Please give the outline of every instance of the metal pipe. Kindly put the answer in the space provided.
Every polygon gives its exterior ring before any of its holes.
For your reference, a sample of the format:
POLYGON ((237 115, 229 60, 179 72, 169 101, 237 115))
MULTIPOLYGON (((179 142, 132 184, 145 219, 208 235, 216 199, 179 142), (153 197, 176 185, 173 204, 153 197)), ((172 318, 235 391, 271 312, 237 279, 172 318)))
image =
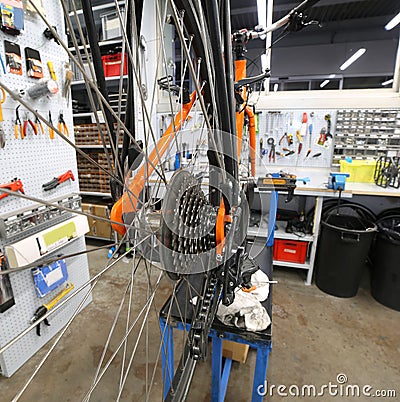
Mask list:
MULTIPOLYGON (((272 31, 269 31, 266 35, 266 66, 269 70, 271 68, 272 40, 272 31)), ((267 3, 267 27, 271 26, 273 22, 273 10, 274 0, 268 0, 267 3)), ((269 90, 270 84, 270 78, 265 79, 265 93, 269 95, 270 88, 269 90)))
POLYGON ((398 92, 400 91, 400 35, 398 45, 396 59, 394 73, 394 78, 392 89, 393 87, 393 91, 398 92))

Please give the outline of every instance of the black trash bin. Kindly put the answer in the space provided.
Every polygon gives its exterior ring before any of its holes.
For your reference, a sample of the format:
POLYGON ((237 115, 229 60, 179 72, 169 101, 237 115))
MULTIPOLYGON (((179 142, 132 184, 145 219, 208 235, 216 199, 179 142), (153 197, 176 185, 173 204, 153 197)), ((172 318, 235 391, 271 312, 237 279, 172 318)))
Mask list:
POLYGON ((373 263, 371 275, 371 294, 376 300, 387 307, 400 311, 400 215, 391 215, 378 220, 377 224, 379 233, 378 234, 372 258, 373 263))
POLYGON ((376 218, 365 208, 358 205, 346 205, 340 206, 335 206, 326 211, 322 217, 321 228, 318 246, 318 251, 316 261, 316 284, 319 289, 334 296, 346 298, 352 297, 356 295, 361 281, 370 247, 376 233, 377 227, 374 222, 376 218))

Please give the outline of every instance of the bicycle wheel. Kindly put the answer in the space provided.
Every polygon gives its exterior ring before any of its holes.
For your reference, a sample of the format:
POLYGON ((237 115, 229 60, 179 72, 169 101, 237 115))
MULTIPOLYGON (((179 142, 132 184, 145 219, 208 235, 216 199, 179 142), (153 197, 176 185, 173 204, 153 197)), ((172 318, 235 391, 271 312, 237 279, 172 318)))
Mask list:
MULTIPOLYGON (((55 38, 59 41, 83 76, 89 102, 94 113, 108 166, 104 168, 77 147, 77 152, 110 177, 112 192, 117 202, 110 221, 121 234, 116 251, 128 245, 116 260, 110 260, 80 291, 90 284, 92 290, 116 262, 128 255, 132 256, 131 268, 125 278, 126 284, 93 378, 82 378, 82 400, 99 400, 106 395, 110 399, 121 400, 128 383, 135 380, 134 371, 146 361, 142 381, 144 387, 137 400, 185 400, 196 363, 206 357, 208 333, 222 292, 230 302, 238 279, 225 274, 241 254, 248 217, 246 198, 239 188, 233 103, 233 92, 229 43, 229 1, 223 1, 219 9, 213 1, 169 1, 151 2, 156 19, 158 34, 153 57, 159 61, 152 82, 145 82, 146 72, 141 63, 141 53, 147 45, 141 36, 141 13, 149 6, 140 1, 126 2, 124 18, 117 0, 115 4, 122 34, 122 52, 128 64, 127 89, 121 82, 118 88, 119 100, 125 90, 129 99, 124 117, 120 101, 116 109, 111 107, 97 61, 87 74, 79 43, 88 59, 87 41, 74 0, 70 11, 62 0, 67 29, 79 37, 71 36, 77 54, 72 53, 42 13, 36 10, 55 38), (161 369, 161 355, 170 351, 167 325, 172 319, 180 321, 183 330, 176 348, 182 355, 176 376, 169 365, 161 369), (155 114, 159 86, 166 96, 166 113, 172 120, 162 137, 158 139, 155 114), (164 38, 167 20, 174 37, 175 66, 166 56, 167 46, 164 38), (162 308, 158 299, 164 295, 161 288, 167 278, 172 296, 162 308), (149 350, 149 336, 161 338, 158 348, 149 350), (164 168, 172 160, 181 167, 172 174, 164 168), (124 144, 122 155, 118 150, 119 138, 122 131, 124 144), (155 389, 155 382, 169 384, 165 390, 155 389), (101 124, 97 116, 98 108, 102 112, 106 124, 101 124), (109 378, 113 378, 115 388, 111 391, 109 378), (114 352, 107 356, 111 344, 114 352), (138 115, 143 122, 137 125, 138 115), (221 81, 221 73, 228 78, 221 81), (159 326, 160 315, 164 325, 159 326)), ((51 356, 62 336, 68 332, 80 306, 14 400, 21 398, 43 365, 51 365, 51 356)), ((99 54, 90 21, 90 1, 84 1, 83 5, 92 58, 99 54)), ((61 138, 68 140, 47 119, 31 110, 45 124, 52 127, 61 138)), ((29 104, 23 103, 25 108, 30 109, 29 104)))

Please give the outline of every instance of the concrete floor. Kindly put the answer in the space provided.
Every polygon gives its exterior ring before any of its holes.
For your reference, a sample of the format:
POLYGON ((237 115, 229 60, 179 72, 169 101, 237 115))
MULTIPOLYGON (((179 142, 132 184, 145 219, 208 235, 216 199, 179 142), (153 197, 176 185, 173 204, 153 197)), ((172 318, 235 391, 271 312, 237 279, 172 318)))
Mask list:
MULTIPOLYGON (((400 400, 399 380, 400 376, 400 313, 382 306, 370 296, 367 277, 357 296, 350 299, 340 299, 324 294, 316 286, 305 287, 303 272, 281 268, 275 270, 274 276, 280 283, 273 288, 273 351, 270 357, 267 379, 269 384, 289 386, 293 384, 300 386, 308 384, 319 387, 330 382, 336 384, 336 376, 341 372, 349 378, 347 383, 361 386, 370 385, 374 389, 394 389, 398 397, 381 398, 386 401, 400 400)), ((20 400, 48 402, 59 401, 77 401, 82 399, 95 372, 109 329, 130 275, 130 263, 120 263, 116 268, 109 272, 94 290, 94 302, 80 314, 39 374, 20 400)), ((246 364, 233 363, 226 401, 251 401, 252 377, 256 353, 251 349, 246 364)), ((143 341, 137 349, 137 355, 121 399, 125 401, 142 401, 146 386, 146 347, 143 341)), ((38 353, 10 379, 0 377, 0 400, 6 402, 12 399, 45 353, 47 347, 38 353)), ((205 363, 197 365, 188 401, 210 401, 210 359, 205 363)), ((122 358, 121 352, 112 363, 100 388, 92 394, 92 401, 107 402, 115 400, 116 394, 114 385, 118 381, 122 358)), ((156 311, 152 310, 148 326, 150 359, 155 361, 159 346, 159 334, 156 311)), ((265 399, 270 401, 287 400, 359 401, 380 399, 362 396, 358 398, 331 397, 326 390, 324 396, 313 398, 281 397, 277 393, 265 399)), ((139 269, 133 292, 134 301, 143 304, 147 281, 144 269, 139 269)), ((158 309, 171 292, 171 283, 163 278, 155 300, 158 309)), ((105 251, 89 254, 91 273, 96 274, 104 263, 105 251)), ((161 400, 160 368, 156 367, 156 378, 149 401, 161 400)), ((124 320, 116 327, 116 338, 121 338, 125 325, 124 320)), ((106 353, 106 359, 115 351, 117 341, 113 339, 106 353)), ((154 368, 154 363, 148 366, 148 374, 150 379, 154 368)), ((133 308, 132 317, 136 316, 139 309, 133 308)), ((154 283, 157 272, 153 272, 151 276, 154 283)))

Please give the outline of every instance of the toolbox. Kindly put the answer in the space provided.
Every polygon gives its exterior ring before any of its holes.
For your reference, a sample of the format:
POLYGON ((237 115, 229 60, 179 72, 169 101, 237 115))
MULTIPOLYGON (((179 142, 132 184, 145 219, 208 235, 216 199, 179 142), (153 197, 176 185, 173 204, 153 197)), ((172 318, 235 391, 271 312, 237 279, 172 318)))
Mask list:
POLYGON ((293 262, 301 264, 305 263, 306 257, 307 256, 308 242, 302 241, 289 240, 279 239, 275 239, 274 246, 274 252, 273 256, 274 260, 281 261, 293 262))
MULTIPOLYGON (((118 54, 114 54, 106 55, 102 56, 102 60, 104 72, 105 77, 117 76, 121 75, 120 74, 122 59, 122 53, 116 53, 118 54)), ((123 75, 127 75, 127 56, 125 53, 124 62, 123 75)))

